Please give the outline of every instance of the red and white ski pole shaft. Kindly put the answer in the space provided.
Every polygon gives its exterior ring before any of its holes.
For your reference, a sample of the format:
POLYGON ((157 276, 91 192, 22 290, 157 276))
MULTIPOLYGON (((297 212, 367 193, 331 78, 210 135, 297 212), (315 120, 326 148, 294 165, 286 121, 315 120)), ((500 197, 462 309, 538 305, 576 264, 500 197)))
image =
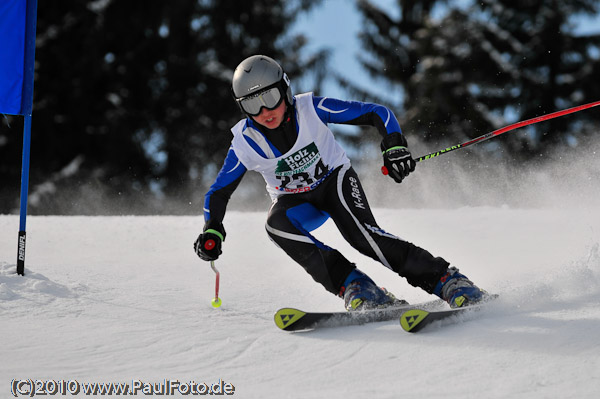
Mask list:
POLYGON ((218 270, 216 268, 213 261, 210 262, 212 270, 214 271, 216 275, 215 286, 215 301, 218 301, 219 297, 219 290, 220 278, 220 274, 218 270))
MULTIPOLYGON (((210 261, 211 268, 215 272, 216 276, 215 285, 215 297, 211 302, 212 306, 216 308, 220 307, 222 302, 219 296, 220 274, 215 266, 214 261, 210 261)), ((206 250, 210 250, 214 248, 216 244, 214 240, 210 239, 205 242, 204 247, 206 250)))
POLYGON ((485 141, 498 136, 502 134, 518 128, 548 120, 576 112, 600 105, 600 101, 590 103, 544 115, 515 123, 496 130, 461 144, 456 145, 433 153, 416 158, 415 161, 419 162, 436 157, 443 154, 478 143, 485 141))

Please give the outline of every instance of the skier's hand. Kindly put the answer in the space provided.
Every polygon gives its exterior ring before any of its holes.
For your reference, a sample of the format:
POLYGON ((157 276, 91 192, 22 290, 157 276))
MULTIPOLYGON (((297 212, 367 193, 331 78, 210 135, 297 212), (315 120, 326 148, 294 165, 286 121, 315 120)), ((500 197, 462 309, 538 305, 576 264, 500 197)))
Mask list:
POLYGON ((384 165, 382 168, 382 174, 391 176, 397 183, 401 183, 403 179, 416 169, 416 163, 407 147, 407 142, 404 136, 401 133, 395 132, 387 135, 381 142, 381 147, 383 154, 383 159, 384 165))
POLYGON ((222 253, 221 247, 225 237, 225 231, 221 223, 215 224, 214 226, 210 226, 210 222, 208 222, 204 229, 204 231, 197 239, 194 243, 194 249, 197 255, 202 259, 206 261, 215 261, 222 253))

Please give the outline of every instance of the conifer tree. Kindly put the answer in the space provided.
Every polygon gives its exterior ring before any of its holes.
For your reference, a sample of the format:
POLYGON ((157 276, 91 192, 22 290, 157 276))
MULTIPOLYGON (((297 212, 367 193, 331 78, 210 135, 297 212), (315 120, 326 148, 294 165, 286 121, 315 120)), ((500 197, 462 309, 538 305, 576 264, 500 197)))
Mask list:
MULTIPOLYGON (((359 3, 365 19, 365 28, 362 38, 365 51, 373 57, 364 56, 363 63, 368 70, 402 86, 405 94, 403 105, 397 104, 403 128, 422 137, 436 146, 458 143, 469 137, 475 137, 510 123, 600 99, 600 93, 596 81, 600 67, 600 35, 582 35, 577 33, 574 16, 594 15, 599 11, 597 3, 590 0, 564 2, 556 0, 530 1, 486 0, 459 5, 438 1, 406 1, 398 0, 398 19, 390 17, 391 11, 379 9, 366 0, 359 3)), ((574 145, 591 131, 589 122, 600 120, 598 112, 579 113, 576 118, 560 118, 527 128, 527 134, 511 135, 497 141, 508 149, 504 153, 507 158, 536 159, 560 145, 574 145)))
MULTIPOLYGON (((47 0, 38 3, 38 18, 31 171, 31 191, 48 182, 44 200, 30 203, 31 212, 101 212, 97 189, 104 189, 109 197, 122 198, 121 211, 128 212, 146 206, 146 212, 161 211, 160 203, 153 209, 157 193, 189 203, 194 199, 194 209, 182 209, 181 212, 201 212, 201 198, 192 198, 193 194, 206 188, 204 176, 220 166, 231 140, 229 129, 241 116, 231 97, 230 87, 233 70, 238 63, 251 54, 268 54, 284 63, 290 74, 299 78, 315 65, 309 54, 300 56, 307 39, 290 31, 291 24, 301 12, 306 11, 321 0, 265 0, 260 2, 181 0, 105 0, 47 0)), ((0 156, 14 163, 16 167, 0 169, 3 201, 0 212, 10 212, 18 201, 20 153, 19 119, 8 117, 1 121, 0 156)))

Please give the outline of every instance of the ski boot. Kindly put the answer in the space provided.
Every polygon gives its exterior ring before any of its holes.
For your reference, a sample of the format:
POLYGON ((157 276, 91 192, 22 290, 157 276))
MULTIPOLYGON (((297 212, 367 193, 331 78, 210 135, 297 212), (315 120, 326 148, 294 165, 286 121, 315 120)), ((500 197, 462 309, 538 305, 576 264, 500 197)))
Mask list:
POLYGON ((383 308, 396 305, 407 304, 406 301, 398 299, 384 288, 378 288, 372 279, 358 269, 354 269, 347 278, 340 292, 340 297, 344 297, 345 306, 346 310, 350 311, 365 310, 370 309, 383 308))
POLYGON ((449 267, 446 274, 441 278, 434 289, 433 293, 447 302, 448 302, 451 308, 457 308, 472 305, 486 300, 489 296, 486 292, 480 289, 471 281, 467 277, 460 273, 456 267, 449 267))

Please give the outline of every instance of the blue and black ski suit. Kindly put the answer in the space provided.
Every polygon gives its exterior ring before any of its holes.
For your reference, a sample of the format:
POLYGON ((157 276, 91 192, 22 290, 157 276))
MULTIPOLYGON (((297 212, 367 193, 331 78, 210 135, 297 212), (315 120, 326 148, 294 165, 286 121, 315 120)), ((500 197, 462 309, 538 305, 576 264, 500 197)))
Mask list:
POLYGON ((294 105, 288 107, 282 124, 277 129, 266 129, 250 118, 242 120, 233 128, 234 138, 223 165, 215 181, 206 195, 204 204, 205 230, 214 226, 221 226, 229 199, 248 170, 255 170, 263 175, 273 202, 268 214, 266 229, 269 237, 328 291, 340 296, 346 278, 356 266, 338 251, 317 240, 311 233, 330 217, 346 241, 361 253, 374 259, 406 279, 412 285, 431 293, 449 266, 448 262, 411 243, 382 230, 376 222, 359 179, 345 153, 337 143, 328 127, 328 123, 374 126, 382 136, 396 132, 401 133, 399 124, 393 113, 382 105, 314 96, 310 93, 294 96, 294 105))

